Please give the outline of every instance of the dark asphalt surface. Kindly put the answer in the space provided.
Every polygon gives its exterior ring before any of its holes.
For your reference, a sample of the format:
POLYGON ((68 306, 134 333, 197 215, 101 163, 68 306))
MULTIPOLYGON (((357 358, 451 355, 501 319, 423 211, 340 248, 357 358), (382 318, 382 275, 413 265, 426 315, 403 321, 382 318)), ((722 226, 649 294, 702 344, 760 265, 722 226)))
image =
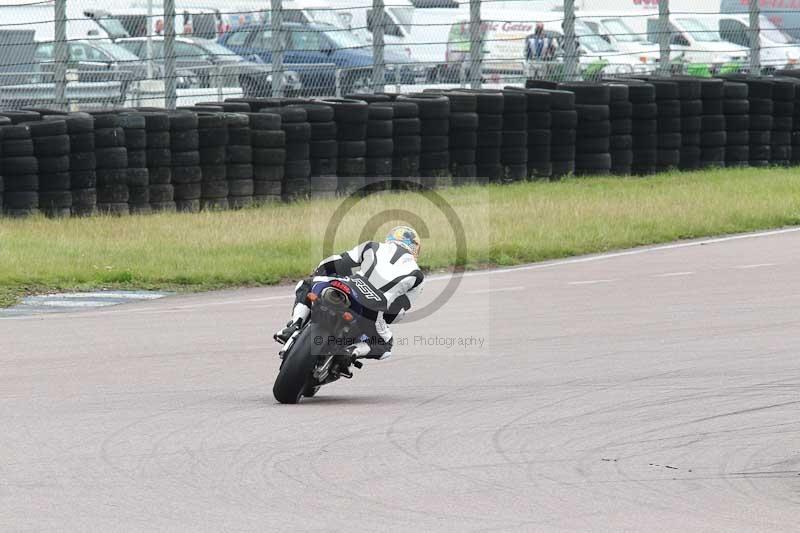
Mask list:
MULTIPOLYGON (((354 378, 322 389, 320 396, 297 406, 277 406, 270 393, 278 362, 271 333, 288 318, 291 288, 279 287, 174 297, 95 310, 0 318, 0 530, 141 531, 356 531, 797 531, 800 513, 800 230, 760 236, 629 252, 465 276, 458 292, 430 319, 395 326, 398 345, 392 360, 368 363, 354 378)), ((430 302, 446 283, 441 277, 427 282, 425 300, 430 302)))

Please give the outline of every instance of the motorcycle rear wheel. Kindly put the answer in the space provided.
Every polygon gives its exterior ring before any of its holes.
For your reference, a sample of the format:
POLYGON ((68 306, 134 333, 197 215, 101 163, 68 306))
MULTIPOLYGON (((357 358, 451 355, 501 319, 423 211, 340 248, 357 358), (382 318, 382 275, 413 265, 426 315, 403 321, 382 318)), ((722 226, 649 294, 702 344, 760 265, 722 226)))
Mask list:
POLYGON ((278 402, 286 404, 295 404, 299 402, 307 387, 312 384, 313 378, 312 372, 317 362, 321 347, 318 340, 327 338, 326 333, 316 324, 312 323, 302 330, 291 347, 289 353, 285 354, 283 363, 273 386, 273 395, 278 402))

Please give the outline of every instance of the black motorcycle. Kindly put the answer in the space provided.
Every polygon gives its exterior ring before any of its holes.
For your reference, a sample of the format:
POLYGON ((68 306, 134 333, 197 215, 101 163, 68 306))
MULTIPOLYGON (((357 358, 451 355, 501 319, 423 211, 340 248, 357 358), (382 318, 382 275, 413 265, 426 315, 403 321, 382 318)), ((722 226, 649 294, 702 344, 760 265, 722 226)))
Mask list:
POLYGON ((348 346, 366 339, 366 334, 374 330, 374 323, 379 312, 387 310, 387 302, 385 296, 362 276, 355 275, 350 277, 332 278, 316 278, 306 298, 311 310, 311 314, 303 327, 293 334, 285 344, 281 353, 281 366, 273 387, 273 395, 279 403, 293 404, 298 403, 302 397, 313 397, 322 386, 342 378, 352 378, 351 366, 359 369, 363 365, 347 352, 348 346))

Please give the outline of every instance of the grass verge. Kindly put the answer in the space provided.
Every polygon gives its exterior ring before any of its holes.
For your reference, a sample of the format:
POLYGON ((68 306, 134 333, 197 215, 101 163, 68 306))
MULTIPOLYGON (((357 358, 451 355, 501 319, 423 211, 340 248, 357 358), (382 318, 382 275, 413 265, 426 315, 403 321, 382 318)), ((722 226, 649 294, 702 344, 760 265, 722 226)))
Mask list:
MULTIPOLYGON (((194 214, 167 214, 139 217, 52 220, 37 218, 20 220, 0 219, 0 305, 10 305, 21 295, 48 291, 99 288, 152 288, 176 290, 203 290, 233 286, 266 285, 306 275, 322 257, 322 238, 339 201, 318 201, 238 211, 194 214)), ((800 224, 800 172, 793 169, 742 169, 666 174, 651 178, 582 178, 553 183, 526 183, 502 186, 453 188, 439 193, 458 215, 467 239, 466 267, 516 264, 704 236, 742 232, 800 224)), ((417 214, 427 227, 421 263, 427 269, 451 268, 456 258, 454 231, 442 212, 426 199, 414 194, 377 195, 362 201, 344 219, 337 234, 335 249, 348 248, 361 239, 379 237, 392 225, 400 221, 399 210, 417 214)))

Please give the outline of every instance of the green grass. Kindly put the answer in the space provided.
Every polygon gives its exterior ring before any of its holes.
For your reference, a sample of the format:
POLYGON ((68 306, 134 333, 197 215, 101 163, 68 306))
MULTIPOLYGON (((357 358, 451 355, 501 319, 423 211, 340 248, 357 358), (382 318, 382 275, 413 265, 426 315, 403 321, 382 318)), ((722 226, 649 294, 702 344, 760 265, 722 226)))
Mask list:
MULTIPOLYGON (((307 274, 321 258, 323 233, 339 201, 321 201, 237 211, 194 214, 167 214, 139 217, 50 220, 44 218, 0 220, 0 305, 7 305, 23 294, 65 289, 110 288, 155 288, 175 290, 201 290, 224 287, 272 284, 307 274)), ((583 178, 554 183, 527 183, 503 186, 453 188, 440 193, 459 216, 468 239, 466 266, 509 265, 675 240, 800 224, 800 171, 791 169, 745 169, 666 174, 655 178, 583 178)), ((379 237, 397 221, 380 213, 388 209, 403 209, 418 214, 429 228, 423 242, 422 266, 429 269, 451 268, 456 258, 454 233, 440 211, 426 199, 410 193, 366 198, 344 221, 337 237, 335 249, 347 248, 359 241, 364 224, 376 217, 368 237, 379 237)))

